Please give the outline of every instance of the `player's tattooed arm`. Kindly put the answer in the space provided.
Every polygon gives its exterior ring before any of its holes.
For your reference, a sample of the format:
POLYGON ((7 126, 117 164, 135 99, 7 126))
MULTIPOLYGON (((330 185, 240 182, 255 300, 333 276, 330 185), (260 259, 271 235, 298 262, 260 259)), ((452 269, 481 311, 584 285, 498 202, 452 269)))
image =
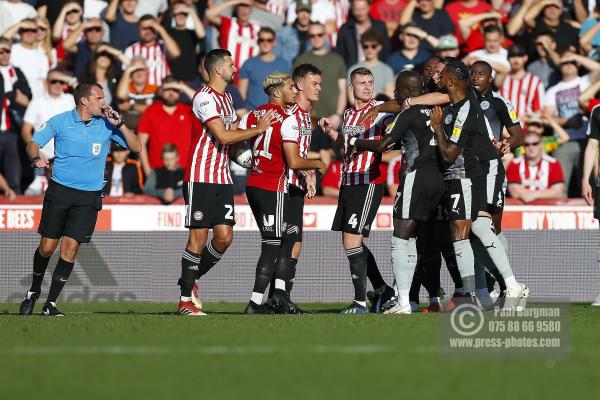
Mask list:
POLYGON ((430 118, 431 120, 431 124, 438 146, 438 150, 444 161, 451 163, 454 162, 461 152, 461 148, 458 146, 453 144, 447 139, 442 126, 443 114, 441 107, 435 106, 432 111, 430 118))

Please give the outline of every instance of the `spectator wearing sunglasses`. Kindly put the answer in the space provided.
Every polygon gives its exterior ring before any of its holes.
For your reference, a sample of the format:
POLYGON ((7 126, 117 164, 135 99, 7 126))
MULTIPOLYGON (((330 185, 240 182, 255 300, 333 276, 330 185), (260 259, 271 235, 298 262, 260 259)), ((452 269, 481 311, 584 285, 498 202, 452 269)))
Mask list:
POLYGON ((270 74, 277 71, 291 73, 290 67, 286 61, 275 55, 274 50, 276 40, 276 36, 274 30, 267 27, 262 27, 258 33, 258 37, 259 55, 251 58, 245 62, 240 71, 238 87, 242 96, 246 102, 246 108, 250 110, 256 109, 259 106, 268 102, 268 98, 263 89, 263 83, 266 77, 270 74))
POLYGON ((408 23, 400 28, 399 38, 402 45, 401 49, 390 55, 387 62, 392 68, 396 75, 404 69, 413 69, 419 64, 425 62, 431 53, 421 47, 421 42, 425 35, 425 40, 432 40, 433 47, 437 47, 439 43, 437 39, 432 37, 419 28, 413 23, 408 23))
MULTIPOLYGON (((57 17, 52 29, 52 40, 55 44, 58 61, 63 65, 65 64, 66 54, 63 44, 65 39, 82 23, 83 9, 81 5, 76 1, 70 1, 65 3, 57 17)), ((85 38, 82 32, 76 40, 77 43, 85 38)))
POLYGON ((335 51, 340 54, 348 65, 352 65, 364 60, 365 56, 361 44, 359 40, 360 36, 368 30, 372 30, 380 33, 382 47, 379 53, 380 60, 386 60, 389 55, 390 49, 390 42, 387 35, 387 29, 385 23, 379 20, 371 18, 369 14, 369 2, 365 0, 354 0, 351 2, 352 12, 350 20, 341 27, 337 39, 335 51))
POLYGON ((8 182, 8 184, 16 193, 20 193, 21 167, 18 148, 18 131, 25 108, 28 104, 31 97, 31 93, 25 77, 21 70, 10 63, 11 55, 11 40, 0 36, 0 173, 2 173, 8 182))
MULTIPOLYGON (((561 163, 563 169, 565 183, 568 189, 572 177, 579 171, 580 155, 586 139, 587 119, 580 108, 579 97, 592 83, 600 79, 600 63, 573 53, 567 52, 562 54, 558 67, 562 77, 559 83, 547 89, 543 103, 543 115, 549 117, 556 117, 557 121, 568 133, 570 140, 560 146, 554 155, 561 163), (580 66, 591 72, 587 75, 579 76, 579 70, 580 66)), ((571 196, 578 196, 578 190, 575 189, 571 196)))
POLYGON ((81 24, 73 31, 69 35, 63 42, 63 47, 66 52, 74 56, 74 66, 73 71, 76 76, 82 76, 86 71, 88 64, 92 60, 94 53, 101 43, 104 35, 104 31, 101 20, 97 18, 91 18, 81 24), (84 34, 83 40, 77 41, 82 33, 84 34))
MULTIPOLYGON (((445 35, 451 35, 455 33, 455 28, 451 19, 447 12, 443 9, 437 9, 434 0, 411 0, 402 11, 400 18, 400 25, 404 25, 412 21, 420 28, 430 35, 439 39, 445 35)), ((428 42, 424 42, 423 45, 425 49, 433 52, 436 48, 428 42)))
POLYGON ((528 130, 524 139, 525 154, 513 160, 507 169, 508 191, 511 197, 519 199, 526 203, 529 203, 537 200, 552 199, 561 199, 565 194, 565 187, 562 170, 560 162, 556 159, 544 154, 542 139, 539 134, 528 130))
POLYGON ((375 98, 382 93, 390 99, 394 98, 395 78, 394 73, 391 67, 378 58, 383 48, 381 36, 379 32, 372 30, 368 30, 361 36, 360 41, 365 60, 355 64, 348 68, 348 82, 350 82, 349 73, 360 67, 364 67, 370 70, 375 78, 374 81, 374 90, 375 98))
POLYGON ((12 46, 10 62, 14 67, 20 68, 27 80, 32 93, 33 97, 43 94, 44 90, 43 84, 49 69, 49 60, 43 49, 37 46, 37 41, 38 25, 35 19, 25 19, 7 30, 4 34, 5 37, 11 38, 18 33, 20 37, 20 42, 12 46))

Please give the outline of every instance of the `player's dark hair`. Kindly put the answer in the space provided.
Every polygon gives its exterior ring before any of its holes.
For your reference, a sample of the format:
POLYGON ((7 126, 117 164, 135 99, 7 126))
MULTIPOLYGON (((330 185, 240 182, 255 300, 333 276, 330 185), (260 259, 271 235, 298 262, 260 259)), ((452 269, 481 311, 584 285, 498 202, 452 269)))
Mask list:
POLYGON ((367 68, 363 67, 360 67, 353 70, 352 71, 350 75, 350 81, 351 83, 354 78, 354 77, 358 75, 363 76, 373 76, 373 75, 372 71, 367 68))
POLYGON ((500 35, 504 35, 502 28, 497 25, 487 25, 483 30, 483 35, 485 35, 489 33, 499 33, 500 35))
POLYGON ((309 75, 315 75, 322 76, 322 71, 318 68, 312 64, 305 63, 300 65, 295 68, 293 72, 292 77, 295 83, 303 79, 309 75))
POLYGON ((459 81, 468 81, 470 77, 470 72, 468 67, 463 63, 459 61, 453 61, 446 63, 445 69, 451 74, 459 81))
POLYGON ((275 31, 272 28, 268 27, 262 27, 258 32, 257 37, 260 36, 261 33, 268 33, 274 36, 273 37, 277 36, 276 35, 275 31))
POLYGON ((228 50, 219 48, 220 49, 213 49, 207 53, 204 59, 204 66, 209 74, 214 71, 215 67, 221 64, 225 61, 226 57, 231 57, 231 53, 228 50))
POLYGON ((382 44, 383 40, 382 35, 377 31, 373 29, 369 29, 363 33, 360 37, 360 43, 363 44, 370 42, 375 42, 380 45, 382 44))
POLYGON ((76 106, 78 106, 82 98, 86 98, 92 95, 92 88, 95 87, 103 91, 103 87, 99 84, 95 82, 85 82, 79 84, 75 89, 73 95, 76 106))
POLYGON ((487 71, 485 72, 492 76, 493 71, 492 67, 488 62, 481 60, 479 60, 471 64, 471 68, 475 66, 482 66, 487 71))

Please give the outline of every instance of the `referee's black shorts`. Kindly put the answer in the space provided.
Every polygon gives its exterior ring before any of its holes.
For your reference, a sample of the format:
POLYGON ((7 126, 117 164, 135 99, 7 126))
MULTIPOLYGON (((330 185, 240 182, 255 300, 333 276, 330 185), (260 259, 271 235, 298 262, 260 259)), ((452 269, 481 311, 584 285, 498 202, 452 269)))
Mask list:
POLYGON ((40 224, 37 232, 44 237, 52 239, 59 239, 64 236, 70 237, 80 243, 89 243, 95 228, 98 213, 102 208, 102 199, 101 195, 102 191, 84 191, 68 187, 51 180, 45 193, 40 224))

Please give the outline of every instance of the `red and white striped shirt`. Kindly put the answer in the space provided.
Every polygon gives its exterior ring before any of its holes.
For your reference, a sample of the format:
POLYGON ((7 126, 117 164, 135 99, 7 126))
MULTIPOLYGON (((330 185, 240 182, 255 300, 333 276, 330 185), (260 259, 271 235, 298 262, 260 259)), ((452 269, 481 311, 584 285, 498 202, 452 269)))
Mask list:
POLYGON ((253 147, 253 166, 246 184, 250 187, 255 187, 270 191, 283 192, 287 192, 286 177, 286 167, 284 159, 281 131, 282 123, 288 116, 284 109, 274 104, 269 103, 261 106, 255 110, 244 116, 237 129, 248 129, 257 125, 258 119, 268 111, 273 109, 276 113, 276 117, 271 126, 267 131, 251 140, 253 147))
POLYGON ((559 160, 544 154, 540 162, 534 165, 529 163, 524 156, 518 157, 511 162, 507 169, 507 179, 509 184, 521 184, 523 188, 531 190, 543 190, 548 188, 555 184, 564 182, 563 172, 559 160))
POLYGON ((208 122, 216 118, 221 118, 226 130, 230 130, 237 119, 230 94, 226 91, 222 94, 214 90, 209 85, 205 85, 195 93, 193 100, 193 106, 192 110, 196 118, 192 118, 192 140, 184 180, 186 182, 195 182, 219 184, 232 184, 229 167, 228 146, 221 143, 209 130, 207 126, 208 122))
POLYGON ((153 45, 144 45, 140 42, 136 42, 125 49, 125 55, 130 59, 136 56, 142 56, 146 61, 149 73, 148 84, 160 86, 164 77, 170 74, 170 69, 167 60, 167 54, 166 49, 162 41, 155 41, 153 45))
POLYGON ((515 107, 517 115, 521 120, 523 115, 541 111, 543 98, 545 94, 545 90, 542 82, 538 77, 528 72, 522 79, 517 79, 510 76, 506 77, 500 90, 501 95, 509 100, 515 107))
POLYGON ((354 107, 347 109, 344 113, 344 120, 342 126, 342 133, 344 137, 345 150, 344 163, 342 171, 342 185, 349 185, 377 184, 385 182, 385 177, 381 176, 379 168, 381 160, 381 154, 365 151, 357 152, 352 150, 349 145, 349 140, 353 137, 364 140, 378 140, 383 138, 385 134, 385 122, 390 122, 394 118, 389 114, 383 113, 379 113, 375 121, 366 120, 363 125, 358 125, 359 119, 372 108, 383 102, 371 100, 368 104, 358 110, 354 107))
MULTIPOLYGON (((312 135, 312 124, 310 112, 301 108, 297 103, 287 110, 289 117, 285 119, 281 127, 281 133, 283 142, 292 142, 297 143, 300 157, 307 158, 312 135)), ((304 190, 306 189, 306 181, 303 175, 298 171, 288 168, 288 183, 304 190)))
MULTIPOLYGON (((232 55, 236 69, 239 71, 245 61, 257 54, 259 50, 257 42, 258 32, 261 27, 259 23, 251 21, 246 25, 239 24, 236 17, 231 17, 221 16, 220 35, 219 41, 220 47, 229 50, 232 55)), ((236 82, 238 75, 236 74, 236 82)))

